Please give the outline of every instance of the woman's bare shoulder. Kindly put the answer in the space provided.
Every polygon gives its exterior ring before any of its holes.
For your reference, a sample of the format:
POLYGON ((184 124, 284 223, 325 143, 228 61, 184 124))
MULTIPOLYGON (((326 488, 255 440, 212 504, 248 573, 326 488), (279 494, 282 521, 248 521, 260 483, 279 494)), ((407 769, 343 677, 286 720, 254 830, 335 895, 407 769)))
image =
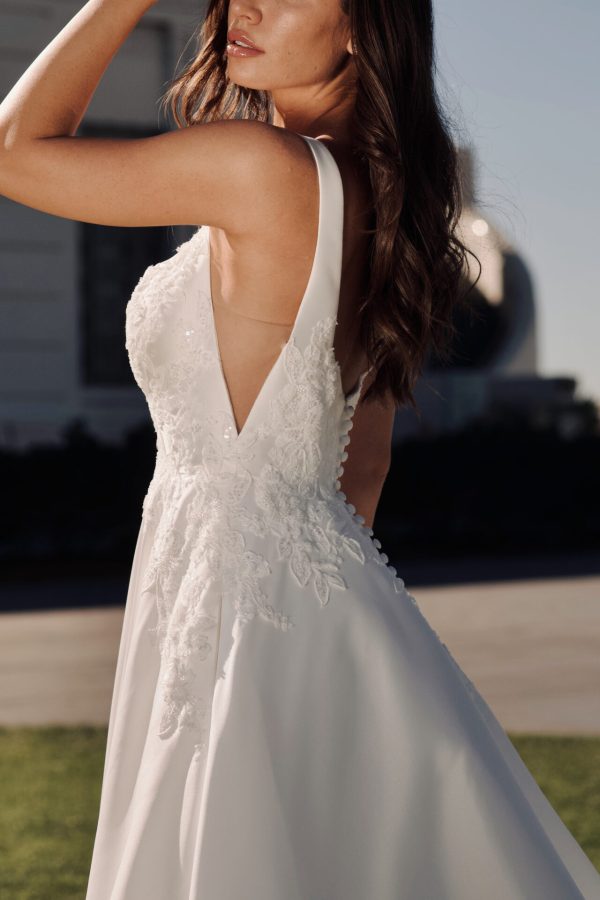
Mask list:
POLYGON ((17 146, 0 151, 0 194, 38 210, 73 220, 113 226, 210 225, 234 233, 254 230, 269 209, 271 198, 282 193, 277 189, 305 174, 308 164, 300 138, 268 124, 250 120, 223 120, 198 124, 148 137, 127 139, 69 136, 20 142, 17 146))

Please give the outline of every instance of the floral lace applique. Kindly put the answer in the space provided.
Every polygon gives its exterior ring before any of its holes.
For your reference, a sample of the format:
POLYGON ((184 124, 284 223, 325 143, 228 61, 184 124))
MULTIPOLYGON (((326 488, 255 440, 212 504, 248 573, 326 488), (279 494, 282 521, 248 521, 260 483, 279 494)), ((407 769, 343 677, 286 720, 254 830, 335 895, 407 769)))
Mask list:
POLYGON ((192 272, 202 264, 203 254, 198 246, 198 237, 203 234, 199 230, 187 241, 178 246, 174 254, 166 260, 148 267, 138 281, 130 297, 126 307, 125 344, 133 374, 140 387, 150 398, 152 394, 151 386, 146 384, 146 376, 151 373, 153 365, 152 357, 149 351, 155 341, 161 337, 165 326, 165 316, 173 306, 179 304, 185 293, 186 282, 192 272))
POLYGON ((137 285, 127 305, 126 316, 126 346, 132 371, 137 382, 145 395, 155 431, 161 438, 168 456, 182 468, 192 465, 197 457, 206 431, 207 408, 202 402, 203 392, 198 388, 218 361, 208 339, 207 308, 194 297, 193 278, 205 255, 197 239, 199 231, 190 240, 178 247, 175 256, 146 270, 137 285))
POLYGON ((159 736, 166 739, 180 728, 192 728, 198 735, 197 752, 204 746, 213 682, 221 601, 224 591, 230 597, 240 622, 247 623, 257 615, 275 627, 284 630, 292 626, 291 619, 270 604, 262 583, 272 572, 265 557, 246 546, 245 533, 265 534, 262 523, 246 506, 252 487, 252 475, 244 465, 240 448, 220 437, 222 429, 209 419, 200 465, 191 473, 180 473, 166 461, 147 508, 157 525, 142 591, 156 598, 157 624, 150 630, 163 660, 160 683, 163 700, 159 736))
MULTIPOLYGON (((291 338, 282 350, 283 377, 255 425, 244 428, 241 439, 235 439, 229 410, 210 411, 203 399, 205 386, 220 363, 211 339, 209 297, 194 277, 207 255, 195 236, 177 250, 180 255, 147 270, 135 289, 127 309, 127 348, 133 373, 146 396, 157 437, 156 469, 143 502, 143 525, 152 531, 149 559, 143 575, 142 592, 154 598, 157 622, 149 631, 161 655, 160 689, 162 696, 159 734, 164 740, 180 729, 192 731, 198 752, 204 747, 214 683, 223 593, 233 605, 236 618, 243 626, 257 616, 282 631, 295 625, 289 614, 268 600, 272 562, 260 551, 263 544, 287 565, 297 584, 314 594, 322 606, 329 602, 332 588, 347 589, 342 572, 346 553, 363 563, 369 558, 384 560, 358 530, 354 535, 339 527, 340 500, 334 489, 339 458, 340 424, 334 408, 341 391, 341 376, 332 345, 336 321, 332 315, 317 321, 303 349, 291 338)), ((351 422, 353 403, 345 404, 346 423, 351 422)))
POLYGON ((283 349, 283 363, 288 381, 272 400, 266 429, 273 437, 273 443, 267 455, 269 460, 254 477, 254 494, 257 506, 262 511, 264 532, 275 536, 280 560, 286 560, 297 583, 304 588, 311 583, 322 606, 329 601, 331 587, 348 588, 341 572, 344 549, 364 563, 364 554, 358 541, 343 534, 336 528, 329 496, 320 487, 323 474, 322 449, 332 437, 331 430, 336 422, 330 412, 337 395, 337 373, 332 344, 336 320, 331 316, 318 321, 312 331, 309 343, 303 352, 292 340, 283 349))

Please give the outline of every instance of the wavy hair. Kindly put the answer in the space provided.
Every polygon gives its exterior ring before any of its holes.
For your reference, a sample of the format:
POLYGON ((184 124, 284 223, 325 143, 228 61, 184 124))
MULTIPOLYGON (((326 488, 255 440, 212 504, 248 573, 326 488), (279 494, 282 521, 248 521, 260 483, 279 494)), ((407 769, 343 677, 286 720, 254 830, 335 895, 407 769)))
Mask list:
MULTIPOLYGON (((369 279, 358 310, 360 320, 359 341, 376 376, 363 395, 363 400, 381 398, 390 392, 397 407, 408 405, 420 414, 412 392, 432 350, 438 361, 447 362, 456 333, 453 313, 476 283, 469 285, 466 254, 471 252, 454 233, 462 212, 463 198, 459 150, 454 146, 448 117, 442 112, 435 88, 434 29, 432 0, 340 0, 342 11, 348 18, 357 75, 357 90, 352 125, 353 151, 368 167, 373 200, 370 220, 369 279)), ((253 119, 273 124, 274 108, 270 93, 233 84, 226 76, 226 56, 228 0, 210 0, 205 18, 190 37, 197 40, 197 53, 168 87, 162 99, 179 127, 229 118, 253 119)))

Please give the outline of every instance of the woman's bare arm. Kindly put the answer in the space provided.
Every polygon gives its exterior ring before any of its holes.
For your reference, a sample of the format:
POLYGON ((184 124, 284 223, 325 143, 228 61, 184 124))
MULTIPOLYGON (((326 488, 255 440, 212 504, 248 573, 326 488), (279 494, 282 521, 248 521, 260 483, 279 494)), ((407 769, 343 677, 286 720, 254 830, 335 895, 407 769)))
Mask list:
POLYGON ((0 105, 0 130, 5 148, 17 148, 32 140, 74 134, 104 73, 113 57, 144 14, 155 4, 153 0, 89 0, 60 31, 31 64, 0 105))
POLYGON ((312 164, 293 145, 285 130, 262 122, 231 120, 200 124, 143 139, 87 138, 74 135, 107 66, 136 24, 154 4, 153 0, 89 0, 34 60, 0 104, 0 194, 39 211, 75 220, 113 226, 212 225, 232 234, 253 233, 273 210, 272 194, 286 196, 299 171, 312 164), (247 202, 239 204, 242 192, 247 202))

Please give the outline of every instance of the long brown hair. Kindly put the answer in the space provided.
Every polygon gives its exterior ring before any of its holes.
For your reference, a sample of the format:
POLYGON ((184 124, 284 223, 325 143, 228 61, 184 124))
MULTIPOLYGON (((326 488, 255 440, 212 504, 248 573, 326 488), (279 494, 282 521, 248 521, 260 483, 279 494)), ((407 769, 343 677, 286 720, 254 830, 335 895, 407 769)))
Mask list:
MULTIPOLYGON (((442 113, 434 85, 435 72, 432 0, 340 0, 342 12, 348 16, 358 80, 353 124, 354 152, 368 166, 373 197, 371 219, 368 287, 359 307, 361 345, 377 374, 362 399, 382 397, 390 391, 397 406, 409 405, 419 412, 412 392, 431 349, 442 362, 448 359, 456 328, 453 321, 454 309, 469 293, 466 260, 468 250, 455 233, 463 204, 459 152, 451 140, 449 119, 442 113)), ((178 127, 236 117, 273 123, 274 109, 270 93, 233 84, 226 78, 226 57, 228 0, 210 0, 206 16, 191 36, 197 40, 198 52, 168 87, 161 104, 169 107, 178 127)))

